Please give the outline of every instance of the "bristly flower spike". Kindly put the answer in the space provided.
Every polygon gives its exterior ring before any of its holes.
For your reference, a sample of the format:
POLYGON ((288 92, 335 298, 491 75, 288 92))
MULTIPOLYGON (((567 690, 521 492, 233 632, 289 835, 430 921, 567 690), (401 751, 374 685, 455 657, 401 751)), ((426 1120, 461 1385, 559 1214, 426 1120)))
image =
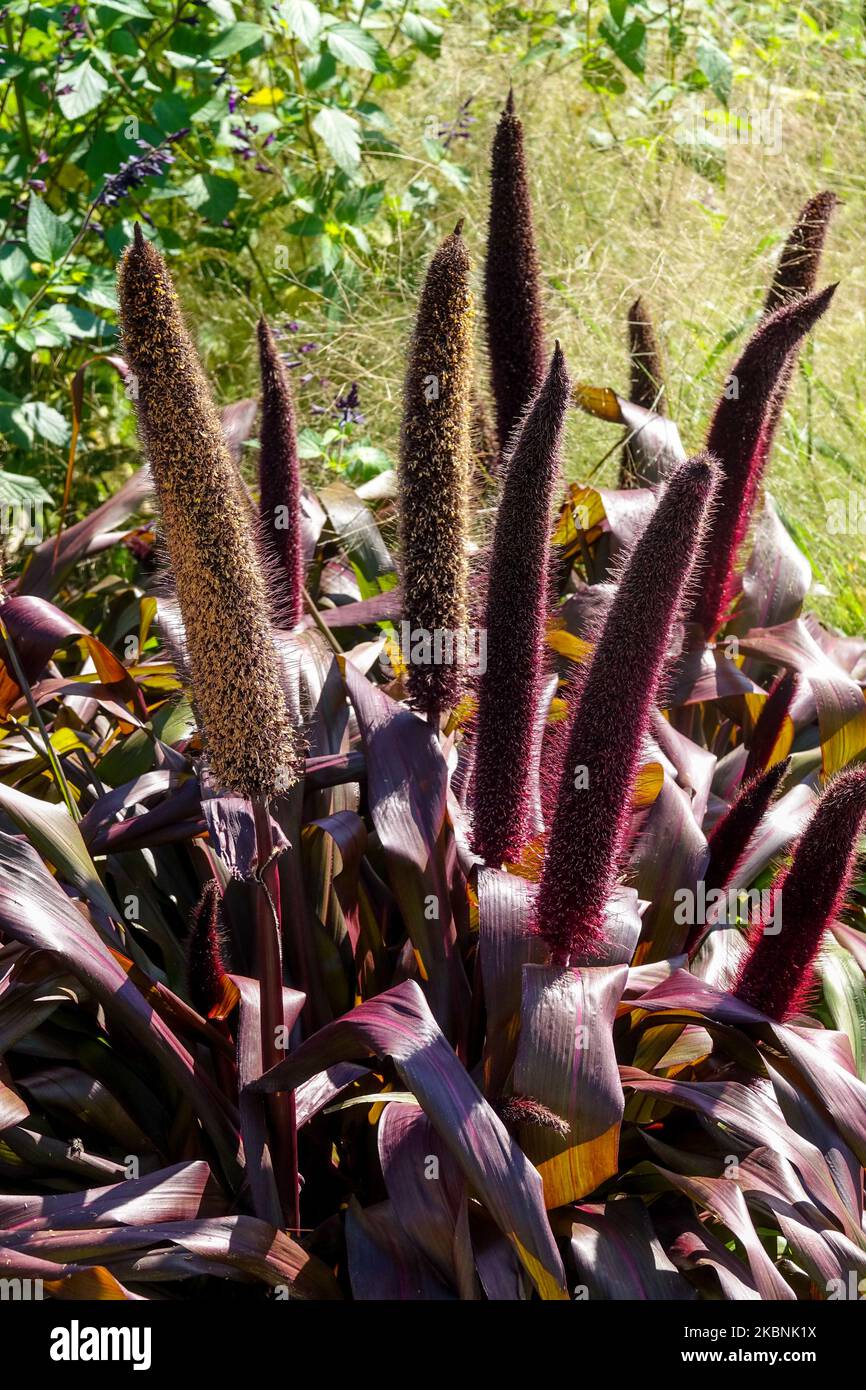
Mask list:
POLYGON ((193 696, 202 726, 210 773, 217 788, 251 798, 270 796, 296 780, 299 752, 279 676, 279 661, 273 645, 265 584, 258 562, 246 498, 222 435, 220 420, 209 386, 183 319, 169 272, 160 254, 136 226, 134 241, 122 258, 118 283, 124 353, 137 387, 138 430, 150 464, 183 625, 193 696))
MULTIPOLYGON (((765 772, 742 783, 730 807, 714 826, 708 838, 709 859, 704 874, 704 886, 706 894, 724 889, 732 884, 782 780, 788 769, 788 760, 784 760, 765 772)), ((687 938, 685 950, 691 957, 696 953, 708 930, 702 922, 693 927, 687 938)))
POLYGON ((815 962, 825 934, 842 910, 856 865, 859 841, 866 817, 866 768, 858 767, 844 771, 829 782, 795 848, 791 865, 777 876, 771 888, 773 907, 773 933, 766 933, 767 922, 756 925, 750 940, 751 950, 742 967, 734 992, 738 998, 781 1023, 806 1006, 813 987, 815 962))
POLYGON ((753 729, 742 779, 744 783, 766 769, 769 765, 780 736, 797 688, 797 674, 792 671, 785 671, 773 684, 753 729))
POLYGON ((526 413, 511 455, 504 463, 504 478, 491 549, 486 609, 486 670, 481 678, 477 721, 473 798, 475 851, 493 865, 517 857, 529 838, 529 788, 536 748, 536 731, 545 673, 545 637, 550 604, 551 505, 558 474, 562 431, 569 399, 570 383, 562 351, 557 343, 545 382, 526 413))
POLYGON ((605 908, 617 879, 628 831, 633 791, 670 641, 686 589, 700 554, 705 525, 717 483, 718 465, 706 453, 681 464, 671 476, 623 572, 580 689, 546 852, 536 907, 535 926, 559 963, 584 960, 601 942, 605 908))
POLYGON ((304 571, 300 508, 301 484, 297 445, 295 412, 290 382, 271 329, 263 316, 257 325, 262 392, 259 459, 260 513, 266 547, 275 562, 275 569, 285 593, 284 611, 280 614, 287 627, 295 628, 303 616, 304 571))
POLYGON ((538 260, 524 149, 522 125, 514 110, 513 92, 510 92, 493 139, 491 159, 491 188, 484 293, 488 354, 500 452, 507 449, 515 426, 545 377, 546 365, 538 260))
POLYGON ((660 415, 667 413, 661 355, 654 328, 644 301, 639 297, 630 308, 628 316, 629 355, 631 371, 629 400, 660 415))
POLYGON ((690 612, 691 619, 700 624, 710 639, 724 620, 732 594, 735 561, 748 528, 754 499, 770 446, 770 404, 789 355, 827 308, 835 291, 835 285, 806 298, 784 305, 759 325, 736 364, 715 413, 707 440, 707 450, 719 459, 722 471, 717 508, 707 540, 707 567, 690 612))
POLYGON ((467 638, 468 596, 467 528, 471 406, 473 301, 469 283, 470 264, 460 221, 453 234, 445 239, 431 260, 421 295, 405 384, 399 475, 403 633, 409 637, 408 689, 414 702, 435 723, 440 712, 457 704, 465 678, 462 646, 467 638))
POLYGON ((206 1018, 222 997, 222 980, 225 973, 222 951, 221 891, 216 880, 210 879, 205 885, 201 895, 191 914, 189 936, 187 942, 187 971, 189 996, 195 1008, 206 1018))

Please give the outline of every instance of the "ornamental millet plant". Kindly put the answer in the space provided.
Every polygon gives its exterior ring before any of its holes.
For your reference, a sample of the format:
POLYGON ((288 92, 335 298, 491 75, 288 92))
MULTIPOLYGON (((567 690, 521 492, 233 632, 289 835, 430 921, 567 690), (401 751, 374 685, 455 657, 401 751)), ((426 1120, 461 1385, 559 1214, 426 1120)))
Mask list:
POLYGON ((484 300, 488 354, 499 447, 504 452, 526 405, 534 396, 545 376, 546 360, 535 235, 524 148, 522 125, 514 110, 513 95, 510 91, 493 139, 490 180, 491 184, 487 248, 484 277, 484 300))
POLYGON ((559 451, 571 384, 558 342, 544 383, 526 413, 510 456, 503 461, 503 481, 490 555, 486 606, 487 668, 481 678, 475 740, 475 766, 473 796, 474 849, 492 865, 518 856, 530 837, 529 796, 544 675, 545 634, 550 608, 550 541, 552 497, 559 473, 559 451))
POLYGON ((261 316, 257 327, 262 394, 259 451, 260 515, 266 552, 273 560, 278 584, 286 593, 280 617, 287 627, 295 628, 303 616, 304 572, 300 506, 301 486, 297 446, 295 410, 289 378, 272 331, 265 318, 261 316))
POLYGON ((399 487, 402 617, 410 635, 419 633, 427 660, 410 661, 407 680, 412 701, 436 726, 440 713, 458 702, 464 681, 461 645, 466 641, 468 622, 468 580, 467 533, 471 403, 473 299, 469 283, 470 263, 462 232, 462 220, 432 258, 421 294, 405 383, 399 471, 399 487), (435 661, 437 635, 447 659, 435 661))
MULTIPOLYGON (((123 351, 137 385, 136 408, 139 434, 150 465, 182 622, 193 697, 201 722, 209 774, 217 789, 251 799, 262 880, 256 890, 256 960, 262 995, 261 1020, 263 1059, 267 1065, 278 1060, 276 1041, 283 1017, 279 892, 267 800, 297 781, 300 761, 300 740, 290 721, 271 632, 271 616, 244 492, 224 440, 212 393, 183 320, 171 278, 161 255, 136 226, 134 240, 121 261, 118 284, 123 351)), ((271 1108, 275 1149, 280 1156, 287 1210, 297 1219, 296 1142, 290 1104, 278 1100, 271 1108)))
POLYGON ((841 773, 829 782, 795 848, 791 864, 779 873, 772 886, 774 922, 781 919, 781 931, 767 935, 761 923, 754 928, 750 942, 750 952, 742 965, 734 992, 741 999, 775 1020, 783 1022, 805 1006, 813 987, 814 963, 826 933, 843 907, 857 861, 858 845, 866 817, 866 768, 860 766, 841 773), (781 899, 781 914, 775 909, 781 899))
POLYGON ((632 795, 669 645, 685 592, 701 554, 702 541, 717 482, 719 468, 711 455, 703 454, 681 464, 671 476, 646 527, 627 562, 585 674, 581 677, 537 899, 534 927, 550 946, 554 961, 581 963, 601 943, 606 904, 616 883, 629 824, 632 795))

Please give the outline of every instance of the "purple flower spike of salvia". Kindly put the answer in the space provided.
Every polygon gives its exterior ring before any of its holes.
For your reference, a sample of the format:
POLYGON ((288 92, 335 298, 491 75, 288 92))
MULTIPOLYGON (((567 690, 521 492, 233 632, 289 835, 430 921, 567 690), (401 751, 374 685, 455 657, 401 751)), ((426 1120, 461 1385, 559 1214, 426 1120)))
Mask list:
POLYGON ((551 503, 559 471, 559 453, 570 388, 564 357, 557 342, 546 379, 527 412, 511 455, 504 463, 504 479, 491 550, 487 597, 487 666, 481 680, 477 724, 474 793, 474 848, 488 863, 496 864, 515 859, 530 838, 529 791, 545 668, 545 635, 550 605, 549 595, 551 503))
POLYGON ((702 625, 707 638, 712 637, 725 619, 734 584, 734 565, 748 527, 755 496, 772 440, 769 410, 788 356, 826 310, 837 287, 833 284, 822 291, 782 306, 759 324, 730 375, 712 421, 706 445, 707 451, 719 459, 722 469, 717 508, 707 544, 708 562, 700 590, 696 595, 689 617, 702 625))
POLYGON ((263 317, 258 322, 258 336, 262 393, 259 456, 260 514, 267 555, 272 558, 280 589, 286 595, 280 616, 288 627, 295 628, 303 616, 304 569, 300 501, 301 482, 297 447, 295 411, 290 383, 271 329, 263 317))
POLYGON ((491 193, 484 289, 487 341, 499 447, 504 452, 528 402, 534 397, 544 378, 546 366, 537 252, 523 141, 523 127, 515 112, 511 91, 494 136, 491 160, 491 193))
POLYGON ((787 670, 775 681, 761 710, 752 734, 743 773, 743 784, 767 768, 781 733, 797 688, 797 674, 787 670))
POLYGON ((756 924, 750 942, 751 950, 742 967, 734 993, 740 999, 781 1023, 805 1008, 814 987, 813 967, 825 934, 842 909, 856 865, 859 839, 866 819, 866 767, 846 770, 829 782, 795 848, 792 864, 778 875, 772 886, 772 919, 756 924))
MULTIPOLYGON (((717 822, 708 838, 709 859, 704 874, 705 894, 726 888, 733 883, 737 872, 788 768, 788 760, 783 760, 766 772, 743 782, 727 812, 717 822)), ((692 929, 685 948, 689 955, 694 956, 708 929, 701 923, 692 929)))
POLYGON ((702 548, 706 523, 718 482, 718 464, 704 453, 681 464, 671 476, 646 527, 626 565, 581 685, 547 846, 536 908, 535 928, 549 945, 555 961, 581 963, 601 942, 605 908, 617 879, 628 832, 633 791, 673 629, 702 548))

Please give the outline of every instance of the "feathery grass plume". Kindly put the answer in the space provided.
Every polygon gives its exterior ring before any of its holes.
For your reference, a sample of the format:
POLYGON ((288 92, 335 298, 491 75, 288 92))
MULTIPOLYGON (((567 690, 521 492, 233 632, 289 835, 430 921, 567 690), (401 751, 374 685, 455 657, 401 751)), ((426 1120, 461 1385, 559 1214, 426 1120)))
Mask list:
POLYGON ((554 959, 565 964, 570 956, 579 961, 600 943, 605 906, 614 888, 628 831, 633 790, 673 628, 699 555, 719 472, 713 457, 704 453, 681 464, 671 476, 627 563, 580 686, 537 899, 535 928, 550 946, 554 959))
POLYGON ((816 283, 822 254, 831 219, 839 201, 834 192, 822 191, 808 200, 802 208, 781 253, 775 274, 764 303, 764 316, 770 315, 783 304, 803 297, 813 291, 816 283))
POLYGON ((792 671, 785 671, 773 684, 753 729, 742 779, 744 784, 767 767, 783 727, 797 688, 797 674, 792 671))
POLYGON ((774 421, 770 419, 770 404, 789 354, 826 310, 835 291, 835 284, 814 295, 786 304, 760 323, 734 367, 714 415, 706 443, 707 450, 720 460, 722 471, 717 507, 707 542, 707 567, 690 611, 691 619, 701 624, 707 637, 712 637, 725 618, 735 581, 734 568, 737 554, 747 532, 754 500, 771 442, 774 421))
POLYGON ((544 379, 546 364, 536 245, 524 150, 522 124, 514 112, 513 94, 511 90, 494 135, 491 157, 491 192, 484 290, 488 354, 500 452, 507 448, 513 429, 544 379))
POLYGON ((134 242, 124 253, 119 272, 119 295, 124 353, 136 381, 138 429, 151 468, 184 629, 194 698, 201 722, 211 774, 217 787, 249 797, 270 795, 295 780, 298 751, 279 677, 278 659, 272 643, 265 587, 257 560, 247 503, 223 438, 211 391, 182 318, 175 290, 163 258, 136 227, 134 242))
POLYGON ((285 611, 281 615, 286 626, 293 628, 299 623, 303 614, 303 594, 304 576, 300 502, 300 473, 297 449, 295 409, 289 379, 272 332, 265 318, 261 316, 257 326, 262 392, 259 465, 260 513, 267 548, 276 560, 277 573, 284 582, 286 595, 285 611))
POLYGON ((201 895, 190 916, 190 929, 187 945, 187 976, 189 997, 195 1007, 205 1018, 222 997, 222 979, 225 972, 222 951, 221 891, 216 880, 211 879, 205 885, 201 895))
POLYGON ((813 987, 813 966, 826 932, 841 911, 856 865, 859 838, 866 818, 866 768, 858 767, 844 771, 829 782, 795 848, 792 863, 777 876, 772 886, 775 923, 782 922, 779 933, 766 935, 762 923, 755 925, 750 940, 751 950, 742 967, 734 993, 739 998, 780 1022, 804 1008, 813 987))
POLYGON ((439 712, 456 704, 464 681, 461 645, 465 640, 468 622, 466 533, 470 450, 469 428, 471 399, 473 299, 469 285, 470 264, 460 221, 453 234, 445 239, 431 260, 421 295, 405 384, 399 476, 403 623, 412 644, 407 681, 414 703, 435 722, 439 712))
POLYGON ((475 851, 491 864, 517 857, 529 838, 529 787, 544 674, 545 631, 550 604, 549 581, 552 495, 559 472, 559 450, 570 388, 564 357, 557 341, 547 376, 524 418, 511 455, 504 463, 504 481, 491 550, 486 609, 487 668, 480 682, 473 795, 475 851))

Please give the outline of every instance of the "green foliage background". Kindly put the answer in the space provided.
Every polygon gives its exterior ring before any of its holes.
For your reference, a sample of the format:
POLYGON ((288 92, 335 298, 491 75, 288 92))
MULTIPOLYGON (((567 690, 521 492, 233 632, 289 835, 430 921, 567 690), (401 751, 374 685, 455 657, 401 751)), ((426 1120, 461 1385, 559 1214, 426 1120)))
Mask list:
MULTIPOLYGON (((510 82, 528 132, 550 335, 561 336, 573 374, 592 384, 625 386, 624 315, 637 292, 647 296, 666 354, 671 408, 687 447, 696 447, 739 340, 757 314, 780 242, 804 198, 826 185, 844 199, 830 238, 825 277, 842 282, 833 307, 806 353, 775 451, 769 483, 787 523, 813 562, 824 614, 852 631, 866 628, 861 504, 866 528, 863 371, 866 328, 863 264, 866 34, 862 6, 852 0, 815 4, 602 0, 564 5, 371 0, 342 4, 113 0, 77 7, 11 2, 2 9, 6 48, 0 61, 0 503, 36 479, 57 504, 62 493, 72 421, 69 388, 76 369, 117 347, 113 266, 136 218, 145 217, 168 257, 221 400, 255 392, 254 320, 262 309, 284 330, 300 407, 303 449, 310 471, 362 480, 392 462, 396 443, 403 355, 420 271, 436 240, 463 213, 477 265, 483 252, 488 138, 510 82), (123 181, 131 160, 152 159, 154 148, 174 157, 135 187, 123 181)), ((85 370, 82 427, 72 508, 82 512, 112 489, 137 461, 130 406, 113 371, 93 363, 85 370)), ((613 480, 617 457, 609 427, 575 414, 569 425, 569 471, 613 480)))

